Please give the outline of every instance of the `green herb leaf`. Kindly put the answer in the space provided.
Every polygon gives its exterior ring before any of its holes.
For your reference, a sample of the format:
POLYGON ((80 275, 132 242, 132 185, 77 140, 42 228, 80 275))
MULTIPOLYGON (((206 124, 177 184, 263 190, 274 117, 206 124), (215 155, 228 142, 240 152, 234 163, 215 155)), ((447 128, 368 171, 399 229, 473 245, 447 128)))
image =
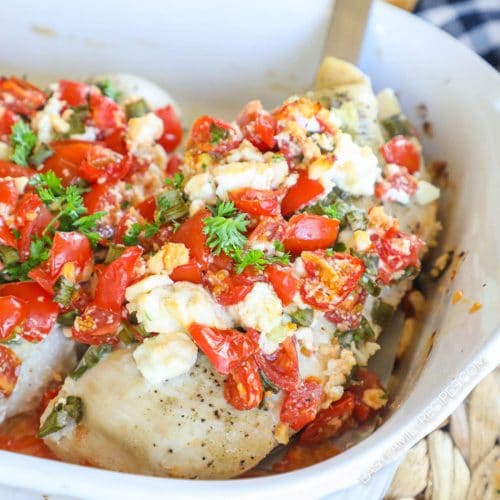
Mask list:
POLYGON ((68 121, 69 125, 69 130, 67 134, 69 136, 76 134, 81 134, 85 133, 85 121, 89 114, 89 108, 86 104, 81 106, 71 108, 73 111, 68 121))
POLYGON ((75 320, 77 315, 77 311, 76 310, 72 310, 58 316, 57 321, 57 323, 63 326, 69 327, 73 326, 75 320))
POLYGON ((12 154, 9 156, 11 161, 19 165, 28 166, 28 159, 37 141, 37 136, 31 129, 29 124, 22 120, 18 120, 12 127, 10 138, 10 143, 13 150, 12 154))
POLYGON ((188 207, 183 198, 181 192, 177 189, 163 191, 163 192, 156 196, 156 202, 155 223, 161 224, 181 218, 187 215, 189 211, 188 207))
POLYGON ((125 111, 128 119, 132 118, 136 118, 144 115, 149 112, 148 106, 145 100, 142 98, 136 101, 125 104, 125 111))
POLYGON ((116 102, 117 102, 121 99, 122 93, 112 85, 112 84, 108 79, 104 80, 104 81, 96 83, 96 85, 101 91, 105 96, 111 99, 116 102))
POLYGON ((122 238, 123 243, 127 246, 134 246, 140 244, 139 240, 142 234, 146 239, 152 238, 159 230, 159 226, 157 224, 149 223, 142 225, 134 222, 122 238))
POLYGON ((90 346, 85 353, 76 369, 69 376, 76 381, 78 379, 91 368, 97 364, 100 360, 111 352, 112 348, 109 344, 102 344, 98 346, 90 346))
POLYGON ((390 138, 399 135, 410 136, 414 136, 413 131, 411 125, 407 119, 401 114, 396 114, 385 119, 381 121, 382 125, 390 138))
POLYGON ((73 295, 76 290, 74 283, 73 283, 64 276, 62 274, 57 280, 54 286, 54 292, 55 292, 53 300, 61 304, 66 307, 70 305, 73 295))
POLYGON ((5 282, 24 281, 28 279, 28 272, 49 258, 49 252, 48 243, 45 239, 34 237, 30 243, 30 254, 27 260, 23 262, 16 261, 6 266, 0 270, 0 282, 5 283, 5 282))
POLYGON ((68 396, 56 404, 41 426, 38 433, 38 437, 42 438, 61 430, 71 422, 79 423, 83 416, 83 404, 81 398, 74 396, 68 396))
POLYGON ((343 347, 349 348, 354 341, 357 347, 360 343, 364 342, 370 338, 374 338, 375 334, 370 324, 367 319, 363 316, 360 323, 359 327, 353 330, 345 332, 338 332, 335 334, 343 347))
POLYGON ((184 181, 184 176, 182 173, 176 172, 173 177, 168 178, 165 180, 165 184, 170 186, 174 188, 175 189, 181 189, 184 181))
POLYGON ((225 128, 217 126, 215 123, 211 123, 210 128, 210 141, 213 145, 217 144, 222 140, 227 138, 229 134, 229 131, 225 128))
POLYGON ((381 300, 377 300, 373 305, 372 310, 372 318, 374 323, 384 328, 388 325, 396 309, 391 305, 386 303, 381 300))
POLYGON ((214 215, 205 219, 204 224, 203 233, 207 235, 207 246, 218 256, 222 251, 231 256, 237 248, 242 249, 248 239, 244 234, 247 228, 249 221, 247 215, 242 213, 238 213, 233 202, 227 201, 218 203, 212 211, 214 215))
POLYGON ((18 252, 15 248, 5 245, 0 245, 0 259, 4 265, 4 266, 8 266, 17 262, 18 262, 19 258, 18 252))
POLYGON ((44 163, 47 159, 53 155, 53 150, 48 147, 47 145, 42 143, 34 149, 29 159, 29 163, 34 166, 37 167, 44 163))
POLYGON ((308 327, 312 325, 314 315, 313 310, 309 308, 304 309, 298 309, 292 313, 290 315, 292 322, 299 326, 308 327))

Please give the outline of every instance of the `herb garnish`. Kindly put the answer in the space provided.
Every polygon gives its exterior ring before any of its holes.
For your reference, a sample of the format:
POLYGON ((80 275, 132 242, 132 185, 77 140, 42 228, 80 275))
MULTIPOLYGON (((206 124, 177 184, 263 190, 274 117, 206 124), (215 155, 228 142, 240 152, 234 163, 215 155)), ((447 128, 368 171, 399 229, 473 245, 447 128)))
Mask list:
POLYGON ((29 124, 22 120, 18 120, 12 127, 10 138, 10 143, 13 150, 10 156, 10 160, 18 165, 27 166, 28 164, 28 159, 37 142, 37 136, 31 129, 29 124))

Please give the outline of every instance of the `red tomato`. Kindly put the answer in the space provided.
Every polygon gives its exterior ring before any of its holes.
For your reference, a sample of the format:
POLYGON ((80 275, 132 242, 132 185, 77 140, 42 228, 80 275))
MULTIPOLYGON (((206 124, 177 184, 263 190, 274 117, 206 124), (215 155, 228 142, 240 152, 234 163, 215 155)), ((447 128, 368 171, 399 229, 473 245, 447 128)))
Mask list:
POLYGON ((350 417, 354 409, 355 403, 355 399, 353 393, 345 392, 341 399, 332 403, 327 409, 320 411, 314 421, 305 428, 299 439, 299 444, 306 445, 318 444, 336 436, 341 432, 344 426, 344 422, 350 417))
POLYGON ((12 126, 20 119, 17 115, 8 109, 4 109, 3 113, 0 117, 0 137, 5 139, 11 134, 12 126))
POLYGON ((326 255, 324 251, 317 251, 315 252, 303 252, 301 257, 303 261, 306 274, 301 290, 301 295, 303 300, 315 308, 326 311, 338 306, 356 287, 365 269, 365 265, 361 259, 352 256, 348 254, 335 252, 331 255, 326 255))
POLYGON ((0 159, 0 177, 24 177, 22 176, 30 177, 36 174, 36 171, 30 168, 19 165, 6 161, 0 159))
POLYGON ((88 150, 79 166, 78 174, 90 183, 113 181, 117 181, 124 178, 129 171, 130 165, 123 156, 117 153, 112 150, 98 145, 95 145, 88 150))
POLYGON ((174 269, 170 275, 170 277, 174 282, 181 281, 186 281, 194 283, 202 283, 202 274, 200 269, 197 263, 194 259, 190 259, 189 263, 184 265, 178 266, 174 269))
POLYGON ((26 318, 27 312, 27 305, 25 301, 11 295, 9 295, 0 297, 0 340, 7 340, 13 333, 15 328, 22 325, 22 324, 26 318))
POLYGON ((128 152, 126 143, 125 139, 126 127, 113 129, 109 134, 107 134, 103 141, 106 147, 122 155, 126 156, 128 152))
POLYGON ((28 82, 14 77, 0 79, 0 100, 5 107, 13 112, 30 117, 32 117, 38 108, 44 104, 47 98, 44 92, 28 82))
POLYGON ((90 110, 92 119, 97 128, 104 130, 123 128, 126 122, 126 118, 125 113, 121 107, 111 99, 99 93, 91 93, 89 100, 90 110))
POLYGON ((14 235, 8 226, 5 222, 4 218, 0 215, 0 244, 12 247, 17 249, 17 242, 14 235))
POLYGON ((306 214, 302 214, 292 216, 288 223, 283 243, 286 250, 294 254, 299 254, 303 251, 310 250, 325 249, 332 245, 335 241, 338 235, 339 229, 339 221, 322 216, 306 214))
POLYGON ((68 106, 76 107, 88 104, 87 103, 87 97, 89 93, 89 86, 86 84, 74 81, 66 80, 60 80, 58 83, 61 96, 60 99, 66 102, 68 106))
POLYGON ((71 269, 66 269, 65 276, 74 283, 80 282, 84 276, 92 259, 92 252, 90 242, 86 236, 78 232, 56 232, 54 236, 53 243, 48 260, 29 272, 28 276, 35 281, 45 290, 50 293, 54 292, 53 287, 66 264, 71 264, 71 269))
POLYGON ((237 136, 236 132, 230 124, 223 121, 205 115, 196 119, 192 126, 186 145, 187 149, 196 149, 203 152, 212 151, 218 153, 224 153, 237 146, 240 142, 237 136))
POLYGON ((317 101, 312 101, 306 98, 302 97, 296 100, 286 102, 271 113, 279 120, 294 118, 297 115, 301 115, 307 118, 311 118, 317 114, 321 109, 321 104, 317 101))
POLYGON ((89 214, 92 214, 99 211, 105 211, 109 212, 120 207, 121 196, 115 188, 116 184, 112 182, 108 183, 98 184, 93 185, 91 190, 83 195, 84 204, 87 209, 89 214))
POLYGON ((291 267, 286 267, 275 265, 267 267, 265 271, 266 277, 267 277, 284 306, 289 305, 292 301, 295 294, 298 290, 299 281, 293 274, 291 267))
POLYGON ((39 413, 42 414, 45 410, 50 402, 58 395, 60 391, 62 386, 58 384, 58 386, 49 389, 45 391, 42 397, 39 408, 39 413))
POLYGON ((280 420, 288 424, 293 429, 297 431, 301 429, 315 418, 320 406, 322 394, 321 385, 313 377, 306 379, 297 389, 286 393, 282 405, 280 415, 280 420))
MULTIPOLYGON (((258 365, 268 379, 275 385, 281 389, 287 391, 294 391, 299 386, 299 375, 298 358, 294 340, 288 336, 280 345, 276 351, 270 354, 265 354, 259 351, 255 356, 258 365)), ((258 343, 258 333, 254 340, 258 343)))
POLYGON ((359 326, 362 316, 363 309, 367 296, 367 292, 359 285, 355 290, 350 293, 343 301, 334 308, 326 312, 325 315, 326 319, 335 324, 337 329, 342 332, 353 330, 359 326))
POLYGON ((252 289, 255 282, 255 278, 245 273, 239 274, 226 270, 218 270, 210 268, 205 277, 216 301, 222 305, 227 306, 236 304, 243 300, 252 289))
POLYGON ((289 188, 281 204, 282 215, 287 216, 300 209, 303 208, 318 197, 325 191, 322 185, 319 181, 311 179, 305 173, 301 173, 298 178, 297 182, 289 188))
POLYGON ((50 147, 53 151, 53 155, 44 161, 42 172, 47 172, 51 170, 61 179, 63 184, 66 185, 73 183, 78 179, 80 174, 79 169, 87 154, 95 145, 95 143, 85 141, 73 140, 64 140, 53 142, 50 147))
POLYGON ((261 403, 263 396, 263 387, 256 361, 252 358, 248 358, 239 364, 226 379, 224 383, 224 395, 226 400, 234 407, 238 410, 249 410, 256 407, 261 403))
POLYGON ((394 202, 400 201, 400 197, 397 192, 405 194, 410 197, 417 191, 418 185, 417 179, 410 174, 403 166, 398 172, 387 177, 375 185, 375 196, 383 201, 394 202))
POLYGON ((96 287, 94 304, 100 308, 118 313, 125 300, 125 294, 126 288, 132 283, 134 267, 142 253, 142 249, 137 246, 130 246, 119 257, 108 265, 100 276, 96 287))
POLYGON ((19 202, 16 211, 15 224, 17 229, 21 232, 17 243, 20 260, 24 261, 30 256, 30 245, 34 236, 40 236, 43 231, 52 220, 53 216, 45 206, 38 196, 33 193, 25 193, 19 202))
POLYGON ((4 345, 0 344, 0 391, 5 397, 9 397, 13 391, 17 382, 18 376, 18 368, 21 363, 14 352, 11 349, 4 345))
POLYGON ((153 222, 156 210, 156 196, 150 196, 142 201, 136 208, 139 213, 149 222, 153 222))
MULTIPOLYGON (((120 220, 118 225, 115 231, 114 238, 115 243, 123 243, 123 236, 128 232, 130 228, 133 224, 138 224, 143 225, 147 222, 140 214, 133 210, 124 214, 120 220)), ((144 247, 148 246, 149 241, 144 241, 143 235, 141 234, 138 239, 140 244, 144 247)))
POLYGON ((9 179, 0 180, 0 202, 7 205, 12 208, 17 204, 18 193, 14 181, 9 179))
POLYGON ((176 173, 180 173, 182 169, 181 169, 183 162, 183 161, 180 155, 175 154, 171 156, 170 157, 167 163, 166 172, 168 176, 172 176, 176 173))
POLYGON ((19 282, 0 285, 0 299, 6 296, 13 296, 25 302, 25 309, 26 315, 21 336, 25 339, 31 342, 38 342, 44 338, 49 334, 56 322, 59 311, 58 304, 52 302, 50 295, 46 292, 35 282, 19 282))
POLYGON ((399 231, 393 227, 386 232, 382 238, 375 238, 375 247, 380 258, 379 263, 379 269, 378 278, 385 284, 390 283, 394 278, 398 278, 400 273, 410 266, 420 268, 420 264, 419 253, 426 244, 416 236, 404 233, 399 231))
POLYGON ((406 136, 398 135, 389 140, 389 141, 380 148, 380 152, 387 163, 393 163, 400 166, 406 167, 409 173, 412 174, 416 172, 420 169, 420 154, 415 146, 406 136))
POLYGON ((211 216, 210 211, 203 209, 197 212, 191 217, 184 221, 172 237, 172 242, 177 243, 182 243, 189 249, 191 258, 192 256, 200 266, 201 270, 206 270, 208 266, 208 258, 210 254, 210 251, 206 244, 207 236, 203 233, 204 225, 204 219, 211 216))
POLYGON ((279 193, 271 190, 260 190, 249 188, 241 188, 228 193, 230 199, 238 209, 252 215, 276 216, 280 214, 279 197, 279 193))
POLYGON ((119 312, 111 311, 100 307, 95 304, 91 304, 85 310, 84 314, 76 318, 74 326, 72 328, 72 336, 74 340, 87 344, 94 345, 99 345, 105 343, 116 343, 116 334, 121 321, 121 317, 119 312))
POLYGON ((263 217, 249 236, 249 243, 253 245, 259 243, 271 243, 276 241, 279 242, 283 241, 285 235, 287 224, 285 220, 280 217, 263 217))
POLYGON ((163 148, 168 152, 171 152, 177 148, 181 141, 183 132, 181 123, 174 109, 170 104, 164 107, 155 110, 155 114, 163 121, 163 133, 158 141, 163 148))
POLYGON ((235 330, 227 329, 225 330, 194 323, 189 326, 189 332, 192 338, 195 342, 208 358, 214 368, 221 374, 228 374, 234 370, 245 360, 254 354, 259 346, 254 342, 249 334, 244 334, 235 330))
POLYGON ((375 388, 380 389, 382 388, 380 381, 375 373, 361 367, 357 372, 357 377, 359 382, 351 384, 347 389, 347 390, 355 395, 355 402, 353 412, 354 417, 358 423, 363 423, 375 415, 376 411, 371 408, 362 401, 364 391, 367 389, 371 389, 375 388))
POLYGON ((262 110, 261 101, 251 101, 246 106, 238 118, 237 122, 245 138, 261 151, 264 152, 271 150, 275 147, 276 143, 275 139, 277 123, 276 119, 270 114, 262 110))

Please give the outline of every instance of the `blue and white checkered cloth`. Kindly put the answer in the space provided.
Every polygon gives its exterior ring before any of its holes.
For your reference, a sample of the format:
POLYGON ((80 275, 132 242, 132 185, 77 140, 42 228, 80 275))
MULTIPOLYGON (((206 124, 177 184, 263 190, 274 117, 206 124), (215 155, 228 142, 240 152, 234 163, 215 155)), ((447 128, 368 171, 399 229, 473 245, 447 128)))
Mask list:
POLYGON ((419 16, 451 34, 480 55, 500 72, 500 0, 420 0, 417 5, 416 12, 419 16))

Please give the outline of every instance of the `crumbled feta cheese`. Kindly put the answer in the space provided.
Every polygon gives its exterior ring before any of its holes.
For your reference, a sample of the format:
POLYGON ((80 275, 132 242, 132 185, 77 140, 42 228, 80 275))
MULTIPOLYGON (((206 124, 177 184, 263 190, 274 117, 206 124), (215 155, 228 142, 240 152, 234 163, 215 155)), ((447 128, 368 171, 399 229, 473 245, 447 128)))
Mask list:
POLYGON ((136 118, 131 118, 127 123, 126 141, 128 149, 133 155, 149 160, 153 158, 153 148, 156 140, 160 138, 163 132, 163 121, 153 113, 148 113, 144 115, 136 118))
POLYGON ((432 184, 428 182, 423 180, 419 180, 417 190, 414 196, 416 202, 420 205, 425 205, 430 203, 440 198, 440 189, 432 184))
POLYGON ((229 191, 245 187, 257 189, 276 189, 284 182, 288 174, 288 165, 284 158, 282 161, 277 161, 266 164, 253 162, 248 162, 232 163, 218 166, 213 169, 213 174, 217 184, 216 195, 222 199, 227 199, 229 191))
POLYGON ((154 274, 160 274, 164 272, 169 275, 176 267, 187 264, 189 261, 189 250, 183 243, 167 243, 147 261, 147 266, 150 272, 154 274))
POLYGON ((282 304, 271 285, 259 282, 254 284, 253 288, 242 301, 228 308, 230 313, 238 324, 246 328, 252 328, 262 332, 267 332, 280 325, 283 313, 282 304))
POLYGON ((264 163, 264 155, 251 143, 248 140, 244 139, 237 149, 231 150, 225 159, 226 163, 243 162, 251 162, 264 163))
POLYGON ((145 278, 130 286, 126 290, 126 300, 130 302, 134 301, 140 294, 146 294, 152 290, 156 288, 167 286, 172 284, 172 280, 166 275, 156 274, 158 275, 152 275, 145 278))
POLYGON ((97 139, 97 135, 99 131, 96 127, 89 126, 85 126, 85 131, 82 133, 76 134, 72 134, 69 138, 76 140, 90 141, 94 141, 97 139))
POLYGON ((346 382, 347 378, 356 364, 356 360, 352 352, 347 349, 342 349, 338 357, 329 359, 326 364, 326 373, 328 377, 326 382, 323 387, 325 395, 328 397, 330 402, 337 400, 343 395, 343 386, 346 382))
POLYGON ((366 342, 358 347, 352 342, 350 347, 353 352, 357 362, 361 366, 366 366, 370 357, 374 354, 380 349, 380 345, 375 342, 366 342))
POLYGON ((313 116, 310 118, 306 118, 305 116, 299 115, 295 117, 295 118, 298 124, 308 132, 314 133, 315 132, 319 132, 321 129, 321 127, 315 116, 313 116))
POLYGON ((48 100, 44 108, 36 113, 32 121, 32 126, 38 137, 38 143, 42 143, 49 144, 53 139, 53 135, 54 131, 65 132, 69 131, 69 124, 61 118, 60 114, 64 106, 63 101, 59 100, 56 93, 51 97, 48 100))
MULTIPOLYGON (((228 328, 232 327, 232 321, 222 306, 216 303, 211 294, 200 285, 187 282, 177 282, 171 285, 155 288, 145 293, 134 294, 126 308, 131 312, 135 312, 138 320, 148 332, 167 333, 178 331, 187 331, 191 323, 195 322, 219 328, 228 328)), ((128 295, 131 287, 127 291, 128 295)))
POLYGON ((191 217, 196 214, 199 210, 201 210, 206 207, 206 202, 203 200, 193 200, 189 206, 189 216, 191 217))
POLYGON ((184 191, 189 197, 190 201, 199 200, 204 200, 210 203, 215 203, 216 197, 213 177, 208 173, 202 173, 193 176, 187 181, 184 187, 184 191))
POLYGON ((309 177, 320 181, 324 187, 326 192, 329 192, 334 185, 353 195, 360 195, 371 196, 374 192, 374 186, 376 181, 380 175, 380 168, 378 165, 377 158, 368 146, 360 147, 354 142, 349 134, 344 133, 339 135, 334 152, 334 158, 333 163, 323 158, 312 163, 309 167, 309 177))
POLYGON ((134 351, 133 355, 138 369, 146 380, 152 384, 159 384, 167 380, 188 372, 193 367, 196 362, 198 349, 196 345, 186 333, 182 332, 173 332, 169 333, 162 333, 155 337, 148 338, 134 351))
POLYGON ((10 152, 10 148, 8 144, 0 141, 0 160, 4 160, 5 161, 9 159, 10 152))
POLYGON ((360 230, 355 230, 350 241, 350 246, 355 250, 359 252, 364 252, 369 249, 372 243, 369 235, 366 231, 360 230))

